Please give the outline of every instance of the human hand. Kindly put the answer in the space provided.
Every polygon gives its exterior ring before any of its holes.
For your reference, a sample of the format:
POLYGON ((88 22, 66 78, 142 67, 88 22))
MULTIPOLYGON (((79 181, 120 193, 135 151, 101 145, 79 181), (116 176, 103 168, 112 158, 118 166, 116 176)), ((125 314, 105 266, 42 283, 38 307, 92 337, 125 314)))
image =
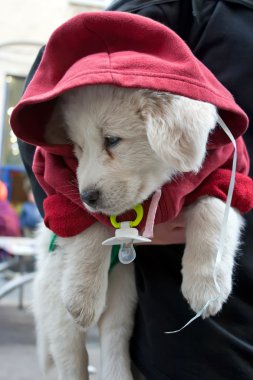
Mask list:
POLYGON ((154 236, 151 243, 150 244, 156 245, 179 244, 184 244, 185 242, 185 227, 184 214, 182 213, 177 216, 177 218, 172 221, 167 222, 159 224, 154 225, 154 236))

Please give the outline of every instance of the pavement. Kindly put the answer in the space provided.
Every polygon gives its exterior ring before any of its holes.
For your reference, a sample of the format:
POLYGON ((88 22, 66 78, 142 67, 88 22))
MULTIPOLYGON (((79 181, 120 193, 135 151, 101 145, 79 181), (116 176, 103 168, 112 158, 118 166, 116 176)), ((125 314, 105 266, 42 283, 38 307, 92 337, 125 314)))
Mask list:
MULTIPOLYGON (((36 353, 34 321, 31 311, 31 284, 24 286, 24 308, 20 310, 18 307, 18 293, 16 290, 0 301, 0 380, 58 380, 54 370, 46 377, 41 374, 38 365, 36 353)), ((92 329, 87 336, 87 349, 88 349, 90 365, 95 366, 98 373, 90 375, 90 380, 98 380, 99 368, 99 346, 97 329, 92 329)), ((0 280, 1 285, 3 280, 0 280)))

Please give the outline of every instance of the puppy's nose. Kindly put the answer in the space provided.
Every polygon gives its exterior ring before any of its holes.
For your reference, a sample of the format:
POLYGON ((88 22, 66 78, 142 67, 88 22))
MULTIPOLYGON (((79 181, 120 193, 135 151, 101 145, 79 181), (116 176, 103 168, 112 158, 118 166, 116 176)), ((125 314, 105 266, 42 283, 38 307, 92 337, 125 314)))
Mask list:
POLYGON ((92 206, 94 207, 96 205, 100 195, 98 190, 90 189, 88 189, 81 192, 80 196, 83 202, 84 202, 88 205, 92 207, 92 206))

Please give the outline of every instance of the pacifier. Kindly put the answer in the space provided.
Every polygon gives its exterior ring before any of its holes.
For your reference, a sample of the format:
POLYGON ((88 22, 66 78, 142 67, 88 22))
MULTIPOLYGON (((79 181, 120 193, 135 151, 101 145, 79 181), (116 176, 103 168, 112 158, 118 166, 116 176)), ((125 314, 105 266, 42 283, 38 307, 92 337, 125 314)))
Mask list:
POLYGON ((119 253, 118 255, 119 261, 123 264, 128 264, 132 262, 136 257, 136 253, 133 244, 135 244, 147 242, 151 242, 151 240, 139 235, 139 231, 135 227, 139 225, 142 219, 144 214, 142 205, 139 204, 133 208, 136 213, 136 219, 133 221, 117 222, 117 216, 113 215, 110 216, 110 221, 112 225, 116 230, 115 232, 115 236, 106 240, 102 242, 102 245, 120 245, 119 253))

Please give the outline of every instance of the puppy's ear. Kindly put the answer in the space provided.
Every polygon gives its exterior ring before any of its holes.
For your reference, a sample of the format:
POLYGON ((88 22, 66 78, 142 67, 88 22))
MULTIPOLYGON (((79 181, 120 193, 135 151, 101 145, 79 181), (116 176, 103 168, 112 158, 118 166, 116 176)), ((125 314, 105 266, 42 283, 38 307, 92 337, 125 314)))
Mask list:
POLYGON ((60 100, 58 100, 56 104, 50 117, 49 121, 45 127, 44 140, 47 144, 69 144, 70 140, 67 134, 67 128, 66 123, 63 116, 62 107, 60 100))
POLYGON ((211 104, 171 94, 147 91, 143 93, 145 100, 142 107, 142 114, 147 123, 147 135, 151 147, 161 159, 176 170, 182 172, 197 172, 200 168, 205 157, 207 140, 210 132, 215 127, 217 119, 217 112, 215 107, 211 104))

